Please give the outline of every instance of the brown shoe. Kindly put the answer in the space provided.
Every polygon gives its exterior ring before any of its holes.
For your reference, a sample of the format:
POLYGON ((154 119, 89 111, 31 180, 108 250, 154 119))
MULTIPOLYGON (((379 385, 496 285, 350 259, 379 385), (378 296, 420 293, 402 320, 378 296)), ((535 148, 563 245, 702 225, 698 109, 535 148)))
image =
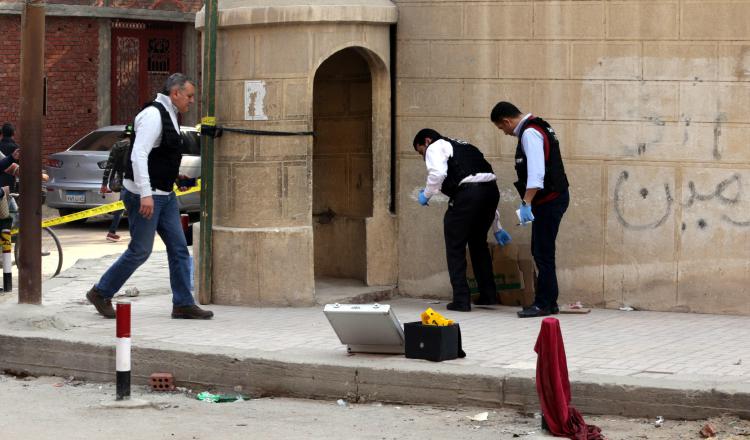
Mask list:
POLYGON ((198 305, 193 304, 193 305, 181 307, 174 307, 173 305, 173 310, 171 316, 174 319, 211 319, 214 315, 212 311, 204 310, 197 306, 198 305))
POLYGON ((90 303, 94 305, 98 313, 105 317, 105 318, 114 319, 116 315, 115 311, 111 303, 111 299, 107 298, 104 298, 94 286, 90 289, 86 295, 86 297, 90 303))

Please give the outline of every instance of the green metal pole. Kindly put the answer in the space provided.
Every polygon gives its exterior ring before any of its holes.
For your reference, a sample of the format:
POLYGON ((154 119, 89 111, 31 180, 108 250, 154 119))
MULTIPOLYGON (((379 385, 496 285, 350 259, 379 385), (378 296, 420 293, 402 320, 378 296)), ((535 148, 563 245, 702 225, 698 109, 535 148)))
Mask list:
MULTIPOLYGON (((209 136, 202 136, 201 195, 200 262, 199 303, 204 304, 210 304, 212 299, 212 231, 213 209, 214 143, 214 139, 209 136)), ((203 64, 202 107, 203 116, 202 123, 215 124, 215 120, 207 119, 215 117, 215 88, 216 54, 218 15, 218 0, 205 0, 205 12, 203 64)))

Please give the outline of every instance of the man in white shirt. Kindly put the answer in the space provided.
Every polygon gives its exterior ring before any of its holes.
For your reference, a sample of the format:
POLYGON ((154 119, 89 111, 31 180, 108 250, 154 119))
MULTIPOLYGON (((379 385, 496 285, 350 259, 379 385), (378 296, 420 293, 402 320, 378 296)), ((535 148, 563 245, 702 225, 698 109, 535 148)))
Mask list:
POLYGON ((451 199, 444 217, 444 234, 448 269, 453 292, 453 301, 446 306, 448 310, 467 312, 471 310, 471 298, 466 276, 466 247, 468 243, 473 268, 478 284, 480 295, 475 305, 491 305, 497 303, 496 288, 487 241, 487 232, 494 223, 500 228, 494 235, 501 245, 510 241, 510 236, 496 222, 496 210, 499 200, 499 193, 492 168, 478 148, 466 142, 444 137, 433 129, 425 128, 418 132, 413 141, 414 149, 424 157, 428 174, 425 188, 419 192, 418 200, 421 205, 427 206, 430 198, 440 191, 451 199))
POLYGON ((531 249, 538 271, 534 304, 517 313, 520 318, 543 316, 559 313, 558 298, 559 292, 556 274, 555 243, 562 218, 568 207, 570 199, 568 189, 569 185, 560 152, 559 142, 553 129, 546 121, 529 113, 524 115, 516 106, 508 102, 499 102, 493 109, 490 116, 492 122, 507 135, 518 137, 518 141, 515 157, 515 165, 518 181, 514 183, 522 200, 518 210, 521 224, 532 222, 531 249))
POLYGON ((128 248, 85 296, 105 318, 115 318, 115 313, 110 300, 137 268, 147 260, 152 250, 155 233, 159 233, 167 250, 173 300, 172 319, 211 319, 213 312, 201 309, 195 303, 190 290, 190 257, 181 223, 175 194, 172 190, 178 177, 183 148, 177 114, 187 112, 194 101, 195 89, 193 82, 181 73, 175 73, 167 79, 164 90, 136 116, 130 154, 124 177, 121 197, 127 209, 131 239, 128 248))

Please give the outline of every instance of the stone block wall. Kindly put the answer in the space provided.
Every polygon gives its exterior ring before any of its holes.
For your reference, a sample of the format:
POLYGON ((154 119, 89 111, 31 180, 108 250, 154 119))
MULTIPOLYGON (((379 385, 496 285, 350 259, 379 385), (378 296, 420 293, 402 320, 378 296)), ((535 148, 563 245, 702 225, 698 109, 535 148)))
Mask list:
POLYGON ((558 273, 562 302, 580 301, 606 307, 632 306, 645 309, 750 314, 750 245, 750 150, 745 143, 750 129, 750 3, 734 1, 657 0, 653 1, 505 1, 485 2, 446 0, 430 2, 398 0, 399 18, 397 31, 396 134, 398 156, 399 288, 404 294, 450 296, 442 239, 442 216, 448 200, 437 199, 427 209, 416 205, 416 193, 424 184, 426 170, 410 144, 418 128, 433 127, 445 135, 467 139, 482 149, 498 174, 501 191, 501 219, 517 243, 529 245, 530 229, 515 226, 514 212, 519 200, 512 186, 515 139, 505 136, 489 122, 489 114, 496 101, 507 100, 550 121, 559 136, 571 187, 571 205, 563 221, 557 243, 558 273))

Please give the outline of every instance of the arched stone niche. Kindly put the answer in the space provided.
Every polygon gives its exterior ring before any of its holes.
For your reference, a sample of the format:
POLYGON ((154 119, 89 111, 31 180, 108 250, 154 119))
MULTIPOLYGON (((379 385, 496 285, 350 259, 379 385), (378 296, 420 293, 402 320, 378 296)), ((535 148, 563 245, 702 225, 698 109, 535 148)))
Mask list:
MULTIPOLYGON (((396 220, 389 211, 391 190, 390 25, 396 22, 396 6, 385 0, 323 0, 302 2, 290 0, 224 0, 219 2, 216 85, 216 117, 221 126, 280 131, 316 131, 316 136, 252 136, 226 132, 215 144, 214 216, 213 239, 213 304, 299 306, 315 303, 316 278, 331 278, 369 285, 395 285, 397 278, 396 220)), ((203 31, 204 11, 196 15, 196 27, 203 31)))

